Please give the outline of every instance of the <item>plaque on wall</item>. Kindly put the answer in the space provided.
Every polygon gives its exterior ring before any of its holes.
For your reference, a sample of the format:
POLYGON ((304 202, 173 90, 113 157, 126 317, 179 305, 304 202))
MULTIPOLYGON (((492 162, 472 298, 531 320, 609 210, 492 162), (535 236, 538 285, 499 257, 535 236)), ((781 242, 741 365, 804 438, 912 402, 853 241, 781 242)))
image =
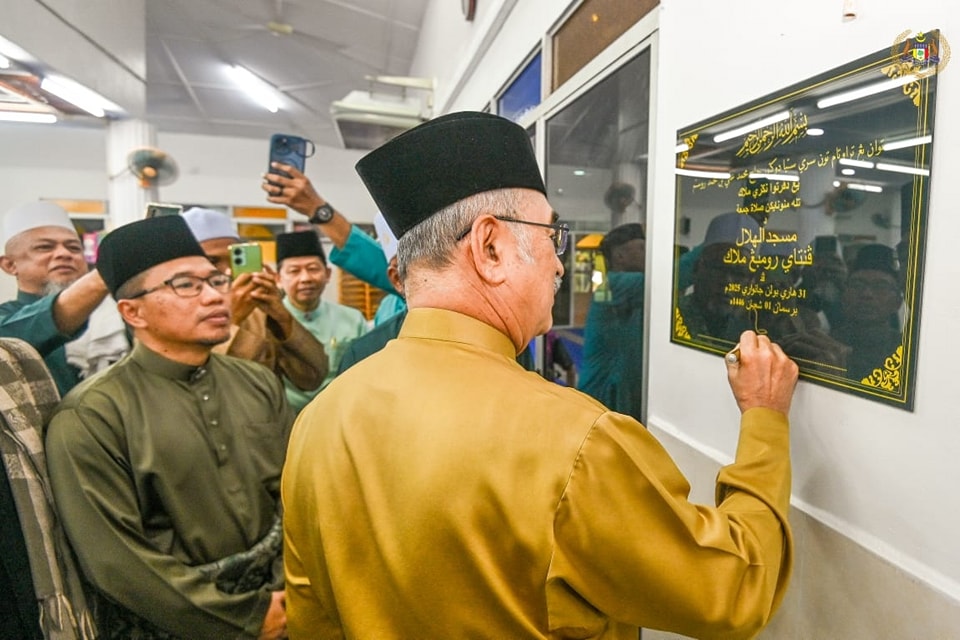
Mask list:
POLYGON ((943 61, 938 30, 919 34, 881 51, 679 131, 676 154, 676 218, 672 342, 721 355, 734 347, 745 328, 767 335, 799 364, 802 378, 907 409, 913 408, 936 90, 937 72, 943 61))

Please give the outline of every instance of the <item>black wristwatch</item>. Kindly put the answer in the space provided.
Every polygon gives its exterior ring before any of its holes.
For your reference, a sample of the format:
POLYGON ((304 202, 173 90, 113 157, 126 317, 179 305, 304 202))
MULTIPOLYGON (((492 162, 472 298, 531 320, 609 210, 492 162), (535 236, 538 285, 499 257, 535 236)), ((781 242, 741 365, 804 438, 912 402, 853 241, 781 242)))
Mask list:
POLYGON ((332 220, 334 213, 334 208, 328 203, 324 203, 317 208, 309 220, 311 223, 318 224, 322 224, 330 222, 332 220))

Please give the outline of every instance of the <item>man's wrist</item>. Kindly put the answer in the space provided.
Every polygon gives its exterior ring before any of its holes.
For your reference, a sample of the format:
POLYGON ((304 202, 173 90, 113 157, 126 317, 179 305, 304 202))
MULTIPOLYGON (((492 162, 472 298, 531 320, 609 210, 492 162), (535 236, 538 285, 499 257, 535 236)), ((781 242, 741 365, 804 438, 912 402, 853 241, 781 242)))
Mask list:
POLYGON ((309 221, 314 224, 325 224, 331 221, 334 216, 335 210, 329 202, 324 201, 315 208, 310 217, 309 221))

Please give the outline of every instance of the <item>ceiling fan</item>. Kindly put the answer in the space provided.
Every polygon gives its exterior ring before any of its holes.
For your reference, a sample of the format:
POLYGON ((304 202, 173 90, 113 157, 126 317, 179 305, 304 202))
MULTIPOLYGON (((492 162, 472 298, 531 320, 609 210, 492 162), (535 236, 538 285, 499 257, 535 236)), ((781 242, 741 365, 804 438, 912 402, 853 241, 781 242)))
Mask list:
POLYGON ((264 22, 258 17, 248 16, 246 13, 242 14, 252 20, 249 24, 238 26, 240 30, 266 31, 279 38, 286 38, 299 39, 309 43, 313 46, 333 52, 341 52, 346 46, 333 40, 308 33, 298 29, 285 18, 285 0, 267 0, 267 4, 272 5, 269 13, 271 18, 264 22))

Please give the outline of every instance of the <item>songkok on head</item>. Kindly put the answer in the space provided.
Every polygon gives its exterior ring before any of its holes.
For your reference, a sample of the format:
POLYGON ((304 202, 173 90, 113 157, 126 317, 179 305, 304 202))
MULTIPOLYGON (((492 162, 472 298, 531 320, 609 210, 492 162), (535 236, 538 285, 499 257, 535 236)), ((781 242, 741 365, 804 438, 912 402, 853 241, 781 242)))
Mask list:
POLYGON ((733 244, 743 240, 745 229, 752 235, 759 233, 759 225, 755 219, 748 215, 732 212, 715 216, 709 223, 704 240, 703 245, 708 246, 714 244, 733 244))
POLYGON ((162 216, 141 220, 121 226, 108 233, 100 242, 98 255, 97 268, 112 295, 128 280, 157 265, 179 258, 193 256, 206 257, 198 242, 181 216, 162 216))
POLYGON ((504 188, 522 188, 546 192, 528 135, 522 127, 502 117, 478 112, 458 112, 436 118, 403 133, 363 157, 356 165, 356 170, 397 238, 401 238, 407 231, 445 207, 477 193, 504 188))
POLYGON ((215 210, 198 207, 194 207, 181 214, 198 242, 203 242, 214 239, 227 238, 239 240, 239 235, 235 221, 224 213, 215 210))
POLYGON ((379 241, 388 263, 396 256, 398 243, 397 239, 390 228, 382 214, 379 211, 374 218, 374 224, 378 241, 379 241))
POLYGON ((3 246, 15 236, 25 231, 40 227, 51 226, 66 228, 77 233, 67 213, 60 205, 52 202, 32 202, 15 207, 7 212, 3 219, 3 231, 2 242, 3 246))
POLYGON ((890 247, 880 244, 867 244, 860 248, 848 269, 849 273, 862 270, 871 270, 884 272, 896 278, 898 271, 896 263, 894 250, 890 247))
POLYGON ((288 258, 312 256, 318 257, 326 264, 326 257, 317 235, 314 231, 304 231, 300 232, 284 233, 276 235, 276 255, 278 264, 288 258))

